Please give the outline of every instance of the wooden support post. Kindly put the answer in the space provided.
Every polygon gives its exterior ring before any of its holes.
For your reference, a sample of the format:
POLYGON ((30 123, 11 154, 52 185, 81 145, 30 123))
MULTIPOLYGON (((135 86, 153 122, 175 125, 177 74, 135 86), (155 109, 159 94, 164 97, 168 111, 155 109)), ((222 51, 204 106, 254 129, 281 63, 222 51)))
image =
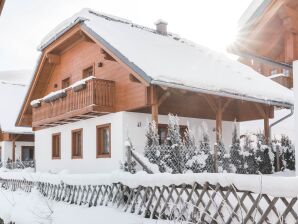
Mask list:
POLYGON ((12 147, 12 162, 15 162, 15 153, 16 155, 15 150, 16 146, 15 141, 15 136, 13 136, 12 147))
POLYGON ((157 86, 153 85, 151 87, 151 106, 152 120, 154 120, 156 124, 157 126, 158 124, 158 101, 157 90, 157 86))
POLYGON ((265 143, 268 144, 269 144, 269 110, 267 106, 265 110, 264 125, 264 131, 265 143))
POLYGON ((218 147, 221 140, 222 132, 222 112, 223 114, 222 102, 220 98, 219 98, 217 102, 216 119, 216 146, 214 148, 214 169, 217 174, 218 171, 218 147))

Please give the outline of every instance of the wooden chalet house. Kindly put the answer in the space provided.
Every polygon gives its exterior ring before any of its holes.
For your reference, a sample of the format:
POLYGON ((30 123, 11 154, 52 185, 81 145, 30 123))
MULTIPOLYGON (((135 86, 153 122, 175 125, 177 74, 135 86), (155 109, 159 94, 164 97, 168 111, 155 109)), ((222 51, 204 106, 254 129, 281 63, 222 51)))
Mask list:
POLYGON ((2 166, 6 166, 12 168, 17 168, 11 163, 18 161, 18 168, 24 168, 28 166, 34 167, 34 134, 31 128, 16 127, 15 122, 17 117, 25 95, 27 88, 26 82, 24 82, 24 78, 27 80, 31 73, 25 71, 10 71, 0 72, 0 97, 1 101, 0 108, 0 160, 2 166))
POLYGON ((89 9, 84 9, 63 22, 46 36, 40 46, 41 53, 35 73, 16 124, 22 126, 32 127, 35 132, 35 157, 38 171, 58 171, 66 169, 76 173, 89 172, 108 172, 119 168, 119 162, 125 157, 124 143, 129 136, 136 150, 142 151, 145 143, 145 125, 147 120, 154 119, 159 125, 159 131, 163 137, 166 131, 163 125, 167 123, 167 114, 172 113, 180 116, 180 125, 186 125, 188 120, 192 129, 197 129, 204 120, 209 128, 213 143, 222 137, 225 144, 230 144, 234 120, 238 122, 259 119, 263 119, 266 137, 269 131, 269 119, 274 117, 274 107, 292 108, 293 96, 291 91, 259 74, 249 67, 180 37, 167 31, 167 23, 163 21, 156 22, 156 29, 152 29, 135 24, 128 20, 95 12, 89 9))
POLYGON ((298 0, 254 0, 242 16, 239 23, 240 31, 237 40, 230 50, 240 56, 240 61, 250 66, 260 73, 289 88, 293 88, 293 83, 292 62, 298 59, 298 0))

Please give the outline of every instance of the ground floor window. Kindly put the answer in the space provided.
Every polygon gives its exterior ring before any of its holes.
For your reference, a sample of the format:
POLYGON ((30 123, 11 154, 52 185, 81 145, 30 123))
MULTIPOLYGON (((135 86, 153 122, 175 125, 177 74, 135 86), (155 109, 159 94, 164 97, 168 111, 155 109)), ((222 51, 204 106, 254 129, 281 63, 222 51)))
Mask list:
POLYGON ((61 133, 57 133, 52 135, 52 158, 55 159, 60 159, 61 157, 60 152, 61 154, 61 133))
POLYGON ((83 138, 82 133, 83 135, 83 130, 81 129, 77 129, 72 131, 72 158, 75 159, 83 158, 83 151, 82 153, 83 148, 82 146, 83 142, 83 138))
POLYGON ((97 154, 97 158, 106 157, 110 157, 111 155, 111 124, 104 124, 106 125, 101 125, 97 126, 97 135, 96 133, 97 141, 97 148, 96 152, 97 154))
POLYGON ((22 146, 22 152, 21 157, 22 161, 30 161, 34 160, 34 147, 32 146, 22 146))
MULTIPOLYGON (((166 124, 158 124, 158 131, 160 144, 164 144, 166 142, 168 131, 168 125, 166 124)), ((180 134, 182 138, 183 139, 184 139, 184 135, 186 130, 187 130, 187 126, 183 125, 178 126, 180 127, 180 134)))

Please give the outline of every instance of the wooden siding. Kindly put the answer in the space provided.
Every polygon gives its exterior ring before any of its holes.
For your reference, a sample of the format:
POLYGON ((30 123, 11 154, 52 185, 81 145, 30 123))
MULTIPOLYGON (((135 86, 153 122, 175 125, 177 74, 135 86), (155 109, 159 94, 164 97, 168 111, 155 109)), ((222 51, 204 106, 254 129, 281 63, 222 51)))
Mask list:
POLYGON ((2 12, 4 6, 5 0, 0 0, 0 16, 2 12))

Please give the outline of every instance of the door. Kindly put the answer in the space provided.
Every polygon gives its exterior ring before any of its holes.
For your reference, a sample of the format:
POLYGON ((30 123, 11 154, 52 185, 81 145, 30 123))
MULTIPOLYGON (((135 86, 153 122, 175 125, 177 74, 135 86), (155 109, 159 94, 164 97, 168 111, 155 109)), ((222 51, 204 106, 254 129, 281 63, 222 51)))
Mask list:
POLYGON ((22 146, 22 157, 21 155, 22 161, 30 161, 34 160, 34 147, 32 146, 22 146))

